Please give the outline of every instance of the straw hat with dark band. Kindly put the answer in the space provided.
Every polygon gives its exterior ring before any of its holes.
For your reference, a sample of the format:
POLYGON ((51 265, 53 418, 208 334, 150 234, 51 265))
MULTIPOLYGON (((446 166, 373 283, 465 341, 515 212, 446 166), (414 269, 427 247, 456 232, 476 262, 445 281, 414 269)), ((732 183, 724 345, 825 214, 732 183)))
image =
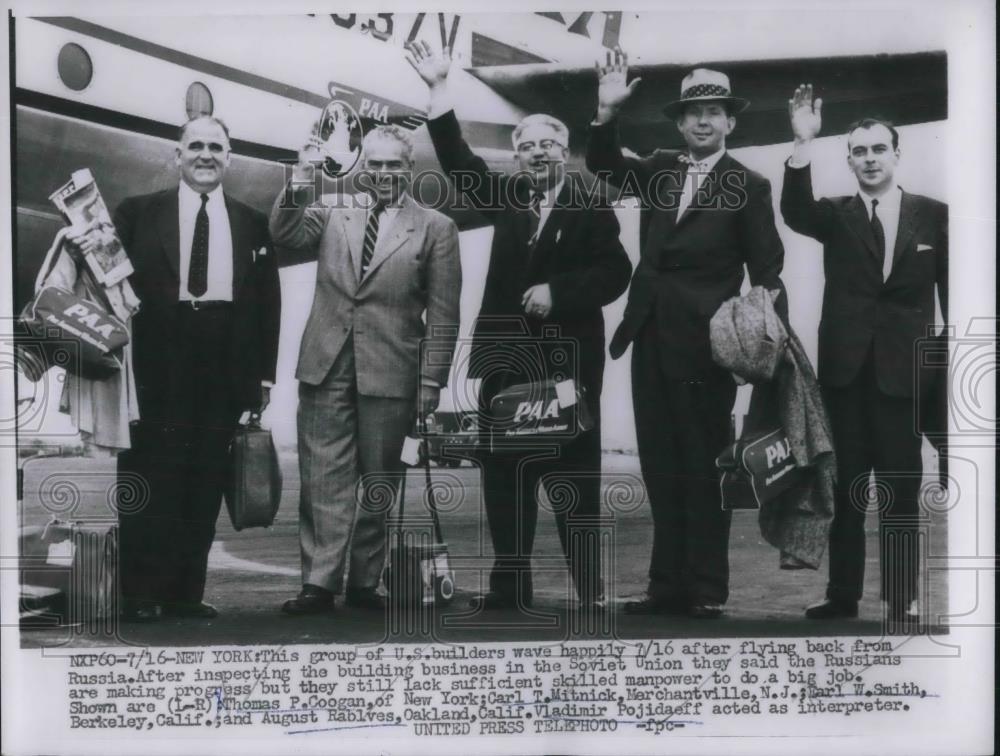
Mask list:
POLYGON ((700 68, 690 72, 682 81, 680 99, 669 103, 664 109, 664 113, 669 117, 674 118, 681 114, 685 106, 691 103, 704 102, 725 102, 729 105, 730 113, 734 114, 745 110, 750 104, 748 100, 732 96, 729 78, 726 74, 708 69, 700 68))

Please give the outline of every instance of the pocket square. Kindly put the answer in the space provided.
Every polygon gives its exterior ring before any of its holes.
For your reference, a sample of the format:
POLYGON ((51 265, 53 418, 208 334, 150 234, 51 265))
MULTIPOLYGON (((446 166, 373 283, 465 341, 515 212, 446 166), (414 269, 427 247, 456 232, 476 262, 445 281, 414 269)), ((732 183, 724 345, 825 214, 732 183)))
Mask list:
POLYGON ((253 261, 255 262, 259 257, 263 257, 267 255, 267 251, 266 247, 261 247, 261 248, 253 250, 253 261))
POLYGON ((918 242, 917 246, 917 250, 918 252, 923 251, 932 250, 933 246, 932 245, 924 244, 919 244, 918 242))

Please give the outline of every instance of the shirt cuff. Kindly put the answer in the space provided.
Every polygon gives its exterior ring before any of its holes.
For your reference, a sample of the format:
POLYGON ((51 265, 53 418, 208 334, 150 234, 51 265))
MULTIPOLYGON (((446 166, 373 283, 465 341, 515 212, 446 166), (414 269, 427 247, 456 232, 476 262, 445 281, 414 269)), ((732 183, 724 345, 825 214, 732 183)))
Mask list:
POLYGON ((269 388, 267 389, 273 388, 275 382, 267 380, 262 380, 261 383, 262 388, 269 388))
POLYGON ((441 387, 440 383, 434 379, 428 376, 421 376, 421 385, 426 387, 437 388, 441 387))

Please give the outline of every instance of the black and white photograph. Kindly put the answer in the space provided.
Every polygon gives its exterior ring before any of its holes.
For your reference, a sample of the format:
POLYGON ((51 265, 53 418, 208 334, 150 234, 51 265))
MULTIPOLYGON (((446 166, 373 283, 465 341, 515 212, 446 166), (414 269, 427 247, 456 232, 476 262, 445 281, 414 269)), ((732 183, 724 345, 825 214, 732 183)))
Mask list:
POLYGON ((996 418, 995 7, 979 0, 724 4, 721 0, 592 11, 475 4, 423 11, 401 5, 9 2, 3 290, 1 353, 3 753, 393 753, 992 753, 996 418))

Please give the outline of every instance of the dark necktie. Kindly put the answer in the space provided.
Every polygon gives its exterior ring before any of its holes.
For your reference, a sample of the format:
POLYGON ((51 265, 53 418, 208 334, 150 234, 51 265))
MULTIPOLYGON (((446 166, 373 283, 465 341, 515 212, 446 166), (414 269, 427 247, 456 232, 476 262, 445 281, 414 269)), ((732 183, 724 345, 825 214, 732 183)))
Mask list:
POLYGON ((528 209, 529 211, 529 231, 530 231, 528 243, 529 247, 533 247, 537 241, 538 231, 540 223, 540 205, 545 196, 543 192, 535 189, 532 194, 528 209))
POLYGON ((188 273, 188 292, 194 297, 201 297, 207 290, 208 257, 209 251, 209 220, 206 207, 208 199, 208 194, 200 194, 201 206, 197 213, 191 250, 188 273))
POLYGON ((364 242, 362 251, 361 272, 362 277, 366 274, 373 257, 377 240, 381 213, 384 207, 382 203, 377 202, 370 207, 365 232, 364 242))
POLYGON ((872 204, 871 225, 876 244, 876 251, 880 262, 884 263, 886 252, 886 242, 884 229, 876 211, 878 203, 878 199, 873 199, 872 204))

